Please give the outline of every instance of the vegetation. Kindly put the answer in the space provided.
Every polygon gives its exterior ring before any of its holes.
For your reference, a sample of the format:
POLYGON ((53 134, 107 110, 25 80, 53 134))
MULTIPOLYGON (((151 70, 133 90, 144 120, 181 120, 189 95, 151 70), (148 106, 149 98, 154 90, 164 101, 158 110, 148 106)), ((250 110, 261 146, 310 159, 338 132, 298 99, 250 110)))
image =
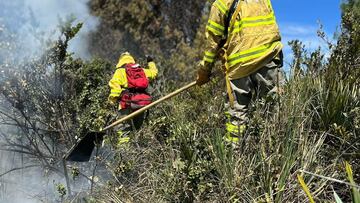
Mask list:
MULTIPOLYGON (((223 142, 224 128, 224 79, 216 76, 211 83, 202 88, 197 87, 153 109, 147 123, 141 130, 131 133, 131 141, 127 144, 118 144, 115 132, 108 132, 104 147, 96 151, 96 156, 86 165, 68 163, 67 168, 72 169, 67 186, 57 185, 61 198, 79 191, 72 191, 82 176, 91 182, 91 192, 67 196, 67 200, 102 202, 310 202, 359 202, 360 164, 359 148, 360 122, 360 56, 359 1, 348 1, 343 4, 342 25, 336 44, 330 44, 320 29, 319 35, 329 47, 330 56, 327 60, 321 50, 309 51, 298 41, 289 42, 294 51, 291 73, 283 87, 283 94, 257 101, 252 105, 250 126, 237 147, 223 142)), ((154 55, 160 69, 159 79, 152 84, 151 92, 157 98, 194 79, 196 61, 200 60, 203 40, 203 32, 209 4, 204 5, 204 1, 188 1, 164 3, 160 1, 115 1, 91 0, 91 6, 94 15, 98 15, 102 21, 99 31, 93 35, 93 54, 105 59, 98 58, 88 62, 73 58, 66 50, 69 41, 81 28, 81 24, 72 26, 71 22, 63 23, 62 34, 56 42, 52 42, 43 57, 18 65, 16 71, 4 71, 1 79, 2 115, 4 124, 17 127, 16 139, 8 139, 6 149, 26 154, 37 165, 63 175, 62 156, 80 137, 90 130, 97 130, 109 123, 116 117, 116 112, 105 103, 108 92, 107 82, 113 71, 113 65, 121 51, 129 50, 138 57, 149 53, 154 55), (194 12, 181 15, 187 7, 193 8, 194 12), (194 23, 181 19, 197 19, 194 23)), ((9 70, 2 66, 2 70, 9 70)))

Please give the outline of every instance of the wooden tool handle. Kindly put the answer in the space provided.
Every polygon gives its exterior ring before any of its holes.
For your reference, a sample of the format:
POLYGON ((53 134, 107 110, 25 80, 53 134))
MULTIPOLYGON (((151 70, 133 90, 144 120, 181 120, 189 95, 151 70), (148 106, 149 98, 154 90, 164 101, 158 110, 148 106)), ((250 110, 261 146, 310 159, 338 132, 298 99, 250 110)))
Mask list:
POLYGON ((142 113, 156 105, 168 99, 173 97, 186 90, 187 90, 196 85, 196 81, 193 82, 171 93, 144 107, 122 118, 116 121, 110 125, 101 130, 104 131, 105 131, 110 129, 118 125, 123 122, 133 118, 134 117, 142 113))

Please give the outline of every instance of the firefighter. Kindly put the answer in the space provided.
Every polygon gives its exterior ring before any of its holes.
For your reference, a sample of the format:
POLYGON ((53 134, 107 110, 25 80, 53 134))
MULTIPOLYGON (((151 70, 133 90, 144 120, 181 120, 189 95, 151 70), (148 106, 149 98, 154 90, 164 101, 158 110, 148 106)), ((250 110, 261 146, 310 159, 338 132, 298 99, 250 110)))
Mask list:
MULTIPOLYGON (((151 103, 151 97, 146 91, 149 84, 149 81, 155 79, 158 73, 158 71, 152 57, 147 56, 147 68, 142 68, 128 52, 122 53, 117 64, 115 72, 112 78, 109 82, 110 90, 110 94, 108 98, 109 103, 114 106, 114 105, 118 105, 119 114, 123 116, 127 115, 138 109, 143 107, 151 103)), ((119 143, 125 143, 129 141, 129 137, 126 135, 132 130, 138 130, 143 123, 146 116, 145 113, 139 115, 132 119, 129 123, 119 126, 117 133, 119 137, 119 143)))
POLYGON ((282 46, 280 34, 270 0, 216 0, 212 5, 206 28, 206 42, 204 56, 203 60, 200 62, 197 74, 197 84, 200 86, 210 81, 210 77, 212 68, 216 59, 221 59, 225 74, 228 96, 228 100, 226 104, 227 111, 225 113, 227 117, 225 140, 236 143, 246 130, 249 119, 248 114, 249 103, 256 98, 260 98, 271 93, 276 93, 279 82, 282 81, 282 46))

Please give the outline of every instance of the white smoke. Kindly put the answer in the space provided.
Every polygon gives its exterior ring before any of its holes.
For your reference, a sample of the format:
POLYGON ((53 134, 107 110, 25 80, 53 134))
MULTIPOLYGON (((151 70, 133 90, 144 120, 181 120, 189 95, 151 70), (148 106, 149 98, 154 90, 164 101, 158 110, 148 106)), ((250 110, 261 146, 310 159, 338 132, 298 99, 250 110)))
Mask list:
MULTIPOLYGON (((39 167, 32 168, 26 168, 10 172, 4 176, 0 177, 0 203, 30 203, 51 202, 55 202, 60 199, 58 194, 56 190, 56 184, 64 184, 63 177, 58 176, 54 174, 47 175, 46 172, 39 167)), ((0 168, 0 174, 2 174, 16 168, 21 168, 25 166, 31 166, 33 163, 27 163, 26 158, 18 154, 6 152, 0 152, 1 163, 0 168)))
MULTIPOLYGON (((17 52, 17 57, 23 57, 32 56, 35 54, 41 54, 42 48, 44 45, 44 40, 57 38, 59 33, 58 28, 59 20, 68 18, 72 16, 77 20, 73 23, 81 22, 84 23, 82 28, 78 34, 70 43, 69 51, 74 52, 75 56, 85 59, 91 58, 88 49, 88 37, 91 32, 96 30, 98 23, 98 19, 90 14, 90 11, 88 7, 89 0, 7 0, 0 0, 0 24, 4 24, 5 28, 12 33, 18 44, 17 49, 13 50, 17 52)), ((0 41, 1 39, 1 35, 5 35, 0 28, 0 41)))
MULTIPOLYGON (((16 64, 17 60, 25 61, 42 54, 47 39, 56 40, 60 33, 58 29, 60 19, 64 20, 72 16, 76 19, 74 23, 83 22, 83 27, 75 38, 70 41, 68 51, 74 52, 75 57, 79 57, 83 59, 90 59, 91 57, 88 50, 89 38, 90 33, 96 30, 99 22, 97 18, 91 15, 88 6, 89 0, 0 0, 0 64, 1 68, 15 68, 10 64, 16 64)), ((46 202, 54 202, 57 195, 55 185, 58 183, 64 184, 63 177, 52 175, 48 176, 47 172, 37 168, 29 168, 22 170, 17 170, 0 177, 0 203, 28 203, 45 202, 40 200, 45 198, 46 202)), ((5 152, 0 150, 0 175, 12 169, 21 167, 31 165, 22 155, 10 152, 5 152)), ((0 130, 4 131, 4 126, 0 126, 0 130)), ((3 140, 0 137, 0 146, 3 140)), ((11 133, 6 136, 14 136, 11 133)))

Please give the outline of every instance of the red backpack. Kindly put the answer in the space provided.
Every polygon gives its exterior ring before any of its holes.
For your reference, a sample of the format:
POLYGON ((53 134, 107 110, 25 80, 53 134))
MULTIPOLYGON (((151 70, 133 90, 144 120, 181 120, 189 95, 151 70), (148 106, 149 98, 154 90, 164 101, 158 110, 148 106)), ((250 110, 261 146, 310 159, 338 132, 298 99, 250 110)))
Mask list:
POLYGON ((126 64, 125 66, 125 70, 127 78, 128 84, 128 89, 124 91, 123 92, 121 96, 120 103, 122 109, 130 109, 128 108, 135 110, 143 107, 150 104, 152 100, 151 96, 146 92, 146 90, 149 84, 149 81, 145 74, 144 70, 140 66, 139 64, 126 64))

